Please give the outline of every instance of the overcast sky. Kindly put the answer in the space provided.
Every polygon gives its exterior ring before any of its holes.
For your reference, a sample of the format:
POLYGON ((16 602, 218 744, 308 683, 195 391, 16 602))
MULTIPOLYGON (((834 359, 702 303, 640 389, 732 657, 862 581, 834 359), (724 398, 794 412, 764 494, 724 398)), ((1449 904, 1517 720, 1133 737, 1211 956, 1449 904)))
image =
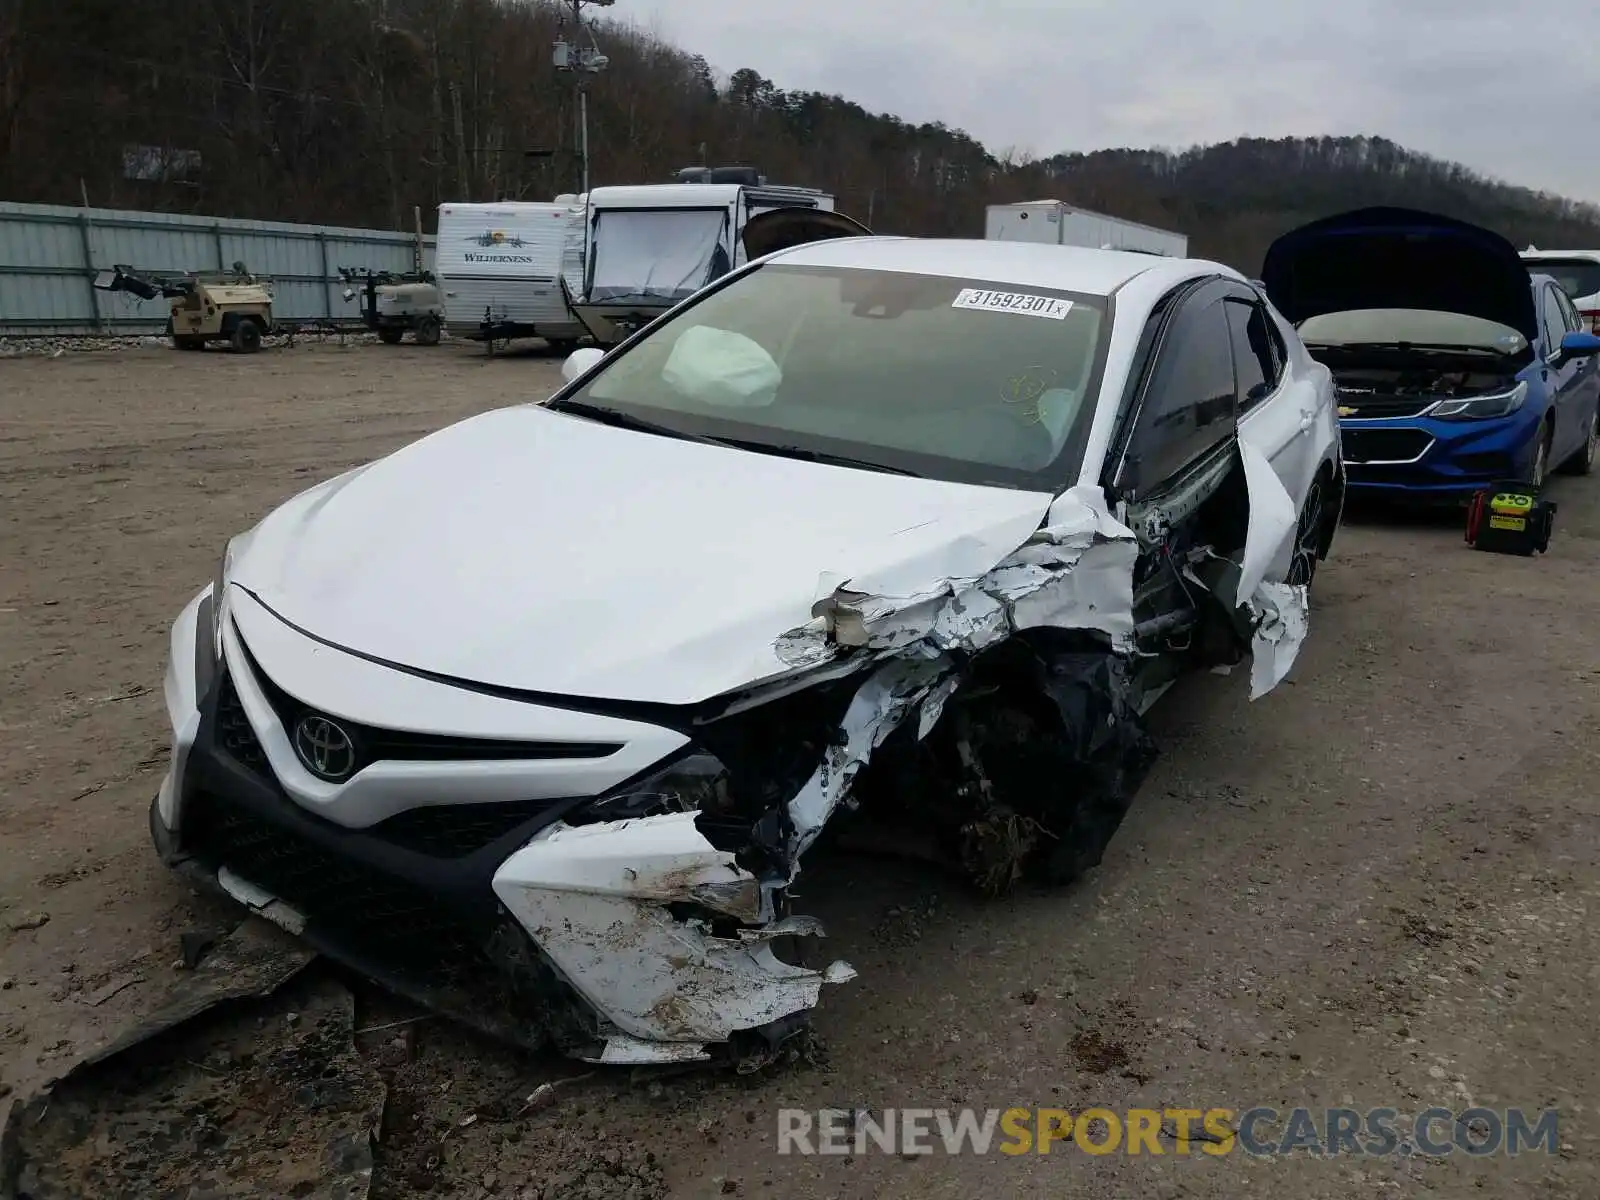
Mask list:
POLYGON ((1130 0, 1117 4, 1077 0, 618 0, 612 13, 708 59, 722 75, 749 65, 783 88, 840 93, 869 109, 965 129, 995 152, 1012 145, 1039 155, 1126 145, 1179 147, 1240 137, 1370 133, 1514 182, 1600 203, 1600 36, 1579 5, 1527 10, 1500 0, 1356 0, 1316 5, 1294 0, 1130 0))

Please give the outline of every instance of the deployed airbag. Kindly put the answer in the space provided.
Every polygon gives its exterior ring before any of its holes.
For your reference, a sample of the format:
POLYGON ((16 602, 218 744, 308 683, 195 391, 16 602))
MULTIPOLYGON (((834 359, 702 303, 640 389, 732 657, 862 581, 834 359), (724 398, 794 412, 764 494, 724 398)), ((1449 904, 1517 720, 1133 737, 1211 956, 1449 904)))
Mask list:
POLYGON ((760 344, 742 334, 707 326, 698 326, 686 330, 677 340, 662 371, 663 382, 682 397, 707 405, 724 407, 767 406, 775 400, 782 373, 776 362, 760 344))

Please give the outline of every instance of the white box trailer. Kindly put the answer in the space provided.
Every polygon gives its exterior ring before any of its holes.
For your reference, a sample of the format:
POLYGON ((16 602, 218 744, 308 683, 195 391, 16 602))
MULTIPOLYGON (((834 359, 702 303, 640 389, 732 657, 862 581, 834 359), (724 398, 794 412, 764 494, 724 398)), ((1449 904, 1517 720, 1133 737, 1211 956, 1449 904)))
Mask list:
POLYGON ((1188 240, 1186 235, 1077 208, 1060 201, 1039 201, 987 206, 985 239, 1138 251, 1173 257, 1188 257, 1188 240))
POLYGON ((446 327, 453 336, 490 341, 524 337, 543 337, 559 352, 570 350, 584 334, 584 328, 568 304, 560 282, 572 227, 582 228, 582 207, 571 197, 552 202, 451 203, 440 205, 434 269, 442 292, 446 327))

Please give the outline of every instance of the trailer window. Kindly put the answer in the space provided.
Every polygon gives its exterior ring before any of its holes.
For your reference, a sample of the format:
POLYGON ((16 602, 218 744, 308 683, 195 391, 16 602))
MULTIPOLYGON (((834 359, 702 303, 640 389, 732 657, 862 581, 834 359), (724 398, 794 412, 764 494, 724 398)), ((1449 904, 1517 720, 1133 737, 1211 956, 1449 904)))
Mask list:
POLYGON ((567 399, 643 417, 683 433, 842 456, 890 469, 958 481, 1054 490, 1075 481, 1098 393, 1107 323, 1104 298, 945 277, 777 264, 764 266, 670 315, 626 353, 616 356, 567 399))
POLYGON ((589 295, 590 301, 680 300, 693 294, 718 274, 725 272, 731 260, 725 209, 622 210, 600 210, 595 219, 593 275, 589 295))

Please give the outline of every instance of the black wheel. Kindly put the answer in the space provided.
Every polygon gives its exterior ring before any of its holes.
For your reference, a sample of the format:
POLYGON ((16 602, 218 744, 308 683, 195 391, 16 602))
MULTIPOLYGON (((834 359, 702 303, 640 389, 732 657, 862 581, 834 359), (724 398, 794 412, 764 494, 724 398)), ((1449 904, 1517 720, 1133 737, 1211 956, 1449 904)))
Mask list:
POLYGON ((1328 518, 1330 480, 1320 471, 1309 488, 1297 522, 1294 547, 1286 580, 1291 585, 1302 584, 1310 588, 1319 562, 1326 533, 1325 524, 1328 518))
POLYGON ((400 343, 404 333, 403 329, 392 327, 382 327, 377 330, 380 341, 387 345, 395 345, 400 343))
POLYGON ((429 315, 419 319, 415 329, 414 338, 416 344, 423 346, 433 346, 439 344, 441 331, 440 323, 437 317, 429 315))
POLYGON ((1589 422, 1584 444, 1575 454, 1561 465, 1560 469, 1564 474, 1581 475, 1593 474, 1597 453, 1600 448, 1600 407, 1589 422))
POLYGON ((259 350, 262 342, 261 327, 252 319, 242 319, 234 328, 230 341, 233 349, 241 353, 253 353, 259 350))

